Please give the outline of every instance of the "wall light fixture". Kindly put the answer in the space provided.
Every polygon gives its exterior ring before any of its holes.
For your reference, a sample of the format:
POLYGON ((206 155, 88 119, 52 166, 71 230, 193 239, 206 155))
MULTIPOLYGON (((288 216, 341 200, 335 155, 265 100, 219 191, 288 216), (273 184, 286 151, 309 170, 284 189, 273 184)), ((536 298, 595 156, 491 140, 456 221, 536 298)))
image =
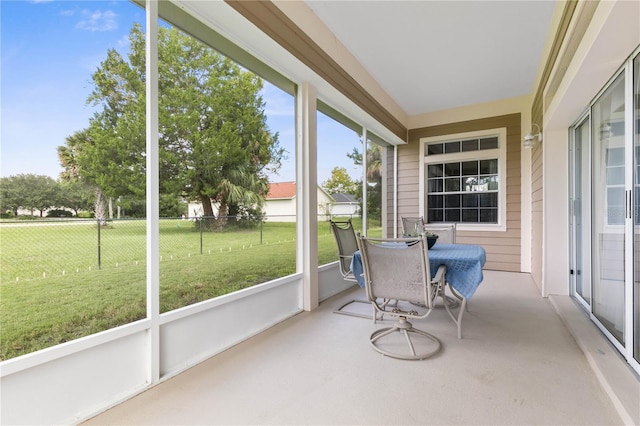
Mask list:
POLYGON ((542 135, 541 131, 540 126, 534 123, 531 125, 537 127, 538 132, 536 133, 530 132, 524 137, 523 146, 524 148, 529 149, 534 148, 537 144, 542 142, 542 135))

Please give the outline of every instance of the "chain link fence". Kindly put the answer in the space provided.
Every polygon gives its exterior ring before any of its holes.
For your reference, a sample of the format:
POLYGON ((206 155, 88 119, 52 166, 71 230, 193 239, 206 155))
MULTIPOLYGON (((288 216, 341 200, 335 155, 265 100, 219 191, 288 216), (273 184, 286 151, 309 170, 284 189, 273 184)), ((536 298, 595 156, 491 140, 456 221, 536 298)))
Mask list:
MULTIPOLYGON (((70 219, 62 220, 46 219, 48 220, 0 221, 0 279, 4 282, 36 279, 82 272, 116 268, 139 267, 146 265, 146 246, 147 222, 143 219, 114 219, 102 223, 94 219, 70 219)), ((295 217, 278 216, 251 223, 229 218, 223 227, 219 219, 207 218, 164 218, 159 221, 160 261, 176 260, 206 254, 228 251, 245 250, 256 246, 295 241, 296 235, 295 217)), ((330 228, 326 220, 318 220, 319 235, 331 234, 330 228)))

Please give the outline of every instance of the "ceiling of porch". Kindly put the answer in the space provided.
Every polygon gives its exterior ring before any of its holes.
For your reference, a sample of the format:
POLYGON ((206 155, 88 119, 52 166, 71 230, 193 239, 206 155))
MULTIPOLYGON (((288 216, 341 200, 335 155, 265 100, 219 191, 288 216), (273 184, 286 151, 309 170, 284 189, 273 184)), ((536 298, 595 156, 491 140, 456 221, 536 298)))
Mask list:
POLYGON ((547 38, 555 6, 555 1, 335 1, 305 0, 307 4, 350 52, 409 116, 525 95, 531 92, 547 38))

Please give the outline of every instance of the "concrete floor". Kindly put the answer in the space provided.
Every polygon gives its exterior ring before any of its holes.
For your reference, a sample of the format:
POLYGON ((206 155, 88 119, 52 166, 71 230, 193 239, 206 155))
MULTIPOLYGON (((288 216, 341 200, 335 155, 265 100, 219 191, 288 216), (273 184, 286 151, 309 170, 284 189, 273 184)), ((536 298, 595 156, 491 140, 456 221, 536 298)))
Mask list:
MULTIPOLYGON (((604 385, 594 362, 582 349, 570 329, 573 320, 596 338, 600 335, 568 297, 543 299, 528 274, 485 271, 484 282, 471 300, 463 322, 463 340, 457 339, 455 326, 443 309, 436 310, 427 319, 414 321, 414 325, 437 336, 444 347, 436 356, 422 361, 403 361, 382 356, 369 346, 368 337, 376 329, 385 325, 364 319, 336 314, 332 311, 344 301, 364 295, 363 290, 355 288, 322 303, 317 310, 300 314, 194 367, 87 421, 85 425, 128 424, 327 424, 424 425, 428 424, 555 425, 603 425, 640 424, 640 416, 632 405, 640 399, 640 383, 631 371, 621 379, 624 396, 618 399, 610 393, 618 384, 604 385), (558 313, 564 310, 573 315, 566 324, 558 313)), ((609 344, 600 336, 597 344, 603 348, 609 344)), ((617 368, 624 370, 626 365, 618 359, 617 368)), ((617 361, 615 352, 607 364, 617 361)))

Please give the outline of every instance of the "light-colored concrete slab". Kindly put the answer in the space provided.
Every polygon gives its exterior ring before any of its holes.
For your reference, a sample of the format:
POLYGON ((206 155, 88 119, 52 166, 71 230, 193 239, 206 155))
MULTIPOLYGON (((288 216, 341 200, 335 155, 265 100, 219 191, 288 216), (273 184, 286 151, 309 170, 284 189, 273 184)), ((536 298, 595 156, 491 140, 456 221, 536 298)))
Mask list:
POLYGON ((563 296, 551 295, 549 299, 581 349, 606 393, 608 394, 625 423, 629 425, 640 425, 640 382, 637 376, 619 353, 588 318, 588 314, 569 296, 563 296))
POLYGON ((363 290, 353 289, 326 301, 316 311, 300 314, 222 353, 90 420, 86 424, 419 424, 566 425, 611 425, 624 423, 590 366, 584 354, 547 299, 541 297, 528 274, 486 271, 484 282, 471 300, 463 321, 463 339, 457 339, 455 326, 443 310, 436 311, 424 321, 414 321, 414 325, 437 336, 443 344, 443 350, 435 357, 420 361, 403 361, 382 356, 369 347, 368 336, 384 324, 374 324, 371 320, 335 314, 333 310, 347 300, 364 297, 363 290))

